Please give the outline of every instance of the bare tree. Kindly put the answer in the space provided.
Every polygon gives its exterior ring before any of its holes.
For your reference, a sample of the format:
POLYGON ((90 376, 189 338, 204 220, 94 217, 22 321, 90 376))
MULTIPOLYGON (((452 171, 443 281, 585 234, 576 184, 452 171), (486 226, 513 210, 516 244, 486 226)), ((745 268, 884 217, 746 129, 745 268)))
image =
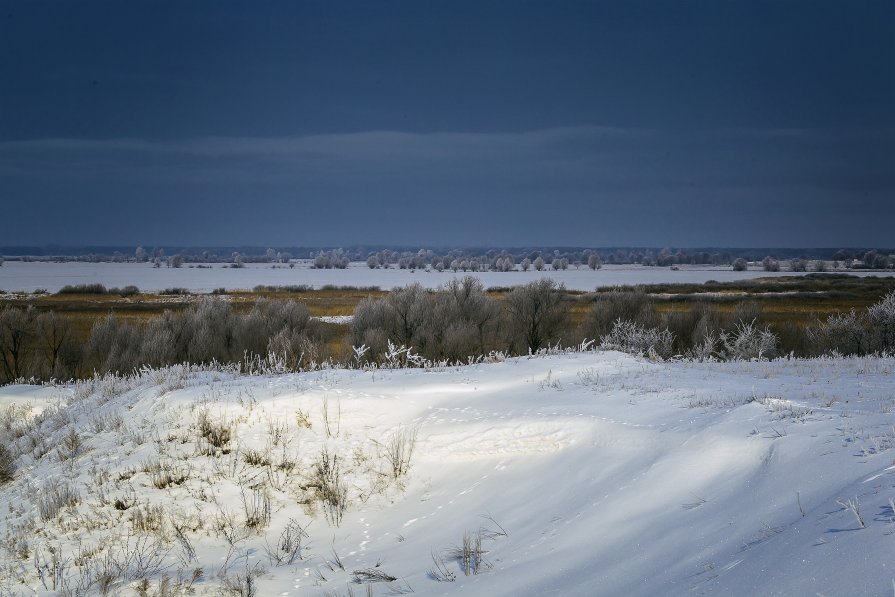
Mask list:
POLYGON ((482 354, 486 352, 490 337, 495 334, 501 310, 497 302, 488 297, 480 280, 471 276, 467 276, 460 280, 452 279, 439 294, 438 307, 436 310, 438 323, 445 329, 444 335, 450 339, 449 346, 445 351, 450 357, 457 358, 468 356, 474 353, 482 354))
POLYGON ((565 299, 565 289, 563 285, 558 286, 552 279, 543 279, 515 288, 507 297, 507 305, 509 318, 516 332, 530 351, 534 352, 557 340, 566 320, 565 299))
POLYGON ((0 361, 6 380, 10 381, 25 375, 30 361, 30 345, 35 335, 35 321, 37 317, 37 311, 31 305, 26 309, 6 306, 0 313, 0 361))
POLYGON ((63 366, 63 357, 68 351, 69 355, 73 350, 72 345, 73 341, 71 327, 67 321, 57 315, 52 311, 38 315, 36 320, 37 338, 43 349, 47 369, 50 376, 65 377, 68 373, 69 368, 63 366))

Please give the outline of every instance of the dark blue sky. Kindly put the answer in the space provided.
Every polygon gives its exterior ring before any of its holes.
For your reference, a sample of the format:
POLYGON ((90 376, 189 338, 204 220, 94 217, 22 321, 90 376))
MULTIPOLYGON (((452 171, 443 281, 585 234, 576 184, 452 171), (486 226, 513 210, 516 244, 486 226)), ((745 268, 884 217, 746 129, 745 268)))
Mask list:
POLYGON ((727 0, 626 2, 53 2, 0 0, 0 244, 187 244, 330 245, 364 243, 443 245, 484 245, 865 246, 892 245, 895 215, 895 0, 854 2, 727 0))

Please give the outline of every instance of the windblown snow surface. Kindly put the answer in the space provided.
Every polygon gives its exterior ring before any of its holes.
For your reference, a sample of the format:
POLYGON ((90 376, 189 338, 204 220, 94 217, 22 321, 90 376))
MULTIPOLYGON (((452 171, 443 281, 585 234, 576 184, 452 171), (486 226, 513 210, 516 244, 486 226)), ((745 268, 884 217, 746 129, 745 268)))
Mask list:
POLYGON ((584 352, 437 369, 327 370, 297 374, 250 376, 175 368, 52 388, 0 387, 0 404, 18 404, 3 420, 18 470, 2 488, 2 594, 55 594, 63 588, 131 595, 139 588, 157 595, 162 586, 188 588, 196 594, 317 595, 523 595, 885 595, 893 593, 895 535, 894 358, 866 358, 713 363, 654 363, 615 352, 584 352), (53 513, 53 499, 68 487, 75 496, 53 513), (215 426, 232 431, 228 442, 210 433, 215 426), (464 534, 473 546, 465 564, 462 555, 464 534), (401 474, 407 450, 412 445, 408 472, 401 474), (40 415, 25 412, 28 404, 44 409, 40 415), (336 487, 326 501, 323 481, 336 487), (481 539, 480 562, 473 547, 481 539))

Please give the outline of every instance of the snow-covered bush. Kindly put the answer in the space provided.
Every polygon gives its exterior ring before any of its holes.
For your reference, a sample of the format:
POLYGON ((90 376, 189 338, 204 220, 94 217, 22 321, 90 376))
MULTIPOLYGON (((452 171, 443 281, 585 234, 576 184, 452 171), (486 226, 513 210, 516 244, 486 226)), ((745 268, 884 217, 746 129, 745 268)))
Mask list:
POLYGON ((718 344, 720 339, 712 332, 707 332, 700 341, 696 341, 688 353, 689 358, 701 362, 712 361, 717 354, 718 344))
POLYGON ((895 349, 895 290, 887 294, 881 301, 868 308, 867 316, 871 338, 871 351, 889 352, 895 349))
POLYGON ((15 457, 11 451, 6 447, 5 443, 0 443, 0 485, 12 480, 15 469, 15 457))
POLYGON ((848 313, 830 315, 827 319, 808 329, 807 334, 813 349, 820 354, 827 354, 833 351, 843 355, 852 355, 860 353, 865 342, 866 331, 863 323, 857 313, 853 310, 848 313))
POLYGON ((601 338, 601 347, 620 350, 634 354, 666 359, 672 357, 673 334, 667 329, 642 327, 632 321, 617 319, 611 332, 601 338))
POLYGON ((769 359, 775 356, 778 342, 777 336, 766 327, 764 329, 758 328, 754 320, 750 322, 741 322, 736 325, 734 330, 722 332, 720 338, 724 357, 733 360, 769 359))

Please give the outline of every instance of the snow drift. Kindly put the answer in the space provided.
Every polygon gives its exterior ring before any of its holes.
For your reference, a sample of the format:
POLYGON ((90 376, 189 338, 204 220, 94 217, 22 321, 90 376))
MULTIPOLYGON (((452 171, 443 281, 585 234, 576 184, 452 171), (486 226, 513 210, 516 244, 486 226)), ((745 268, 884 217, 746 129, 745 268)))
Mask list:
POLYGON ((93 594, 376 595, 551 595, 762 594, 881 595, 892 591, 891 543, 894 529, 895 359, 879 357, 715 363, 654 363, 615 352, 586 352, 439 369, 326 370, 277 376, 239 376, 229 372, 176 367, 55 387, 0 387, 3 442, 12 479, 2 486, 2 590, 4 594, 93 594))

